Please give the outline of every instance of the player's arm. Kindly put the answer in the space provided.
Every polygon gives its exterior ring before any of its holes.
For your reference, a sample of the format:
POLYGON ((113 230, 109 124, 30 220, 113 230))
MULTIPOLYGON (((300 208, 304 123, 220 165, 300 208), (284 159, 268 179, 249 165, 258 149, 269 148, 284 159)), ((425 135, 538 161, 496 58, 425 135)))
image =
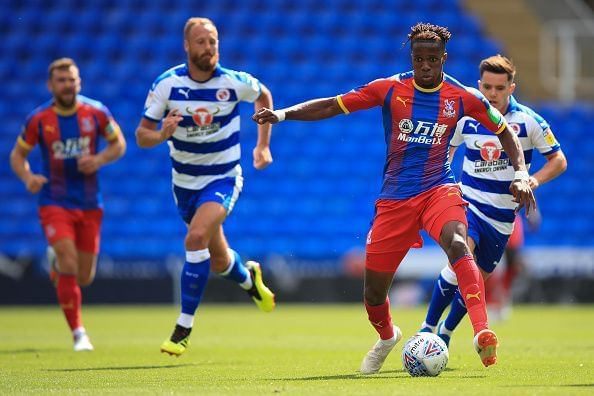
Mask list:
POLYGON ((110 135, 108 135, 106 147, 98 153, 93 155, 85 155, 77 159, 77 167, 79 171, 85 174, 92 174, 97 172, 102 167, 119 159, 125 154, 126 148, 126 141, 117 123, 113 120, 109 120, 108 127, 110 131, 110 135))
POLYGON ((325 98, 315 99, 297 104, 288 108, 277 110, 272 110, 268 108, 262 108, 253 115, 252 119, 259 124, 264 124, 269 123, 273 124, 285 120, 314 121, 333 117, 344 112, 339 104, 337 96, 330 98, 325 98))
POLYGON ((17 141, 10 154, 10 164, 13 171, 25 185, 27 190, 32 193, 35 194, 39 192, 44 184, 48 182, 47 178, 42 175, 33 173, 30 168, 27 158, 31 150, 30 148, 24 146, 25 143, 21 141, 17 141))
MULTIPOLYGON (((256 145, 253 151, 253 166, 257 169, 263 169, 272 163, 273 161, 270 149, 271 131, 271 123, 258 123, 258 137, 256 145)), ((259 96, 254 103, 254 109, 256 114, 262 109, 273 109, 273 99, 270 90, 262 84, 260 84, 261 92, 259 96)))
POLYGON ((551 154, 545 156, 547 161, 540 170, 535 173, 531 176, 529 180, 530 186, 533 190, 537 188, 541 185, 557 177, 564 172, 567 168, 567 162, 566 158, 564 154, 560 149, 551 154))
POLYGON ((158 129, 158 122, 150 120, 145 117, 142 118, 135 132, 136 140, 139 147, 144 148, 151 148, 169 139, 174 133, 178 125, 183 119, 181 113, 176 109, 172 109, 163 120, 161 129, 158 129))
POLYGON ((519 203, 518 210, 525 206, 527 215, 531 209, 536 207, 535 197, 529 184, 529 177, 525 163, 525 160, 521 144, 516 134, 505 124, 504 128, 497 136, 505 152, 510 160, 515 171, 515 175, 510 187, 510 191, 514 197, 514 202, 519 203))

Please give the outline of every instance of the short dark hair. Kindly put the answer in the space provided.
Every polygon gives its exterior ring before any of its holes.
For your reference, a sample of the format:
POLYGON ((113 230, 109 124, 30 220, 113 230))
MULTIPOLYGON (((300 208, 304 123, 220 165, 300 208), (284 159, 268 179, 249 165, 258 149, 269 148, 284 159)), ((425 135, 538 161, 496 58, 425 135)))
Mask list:
POLYGON ((485 71, 490 72, 497 74, 506 74, 508 82, 513 82, 515 77, 516 69, 512 61, 506 57, 501 55, 502 54, 498 54, 485 59, 480 62, 479 69, 481 78, 485 71))
POLYGON ((187 39, 190 31, 195 25, 203 25, 201 26, 211 25, 217 30, 216 26, 213 21, 208 18, 202 17, 192 17, 187 20, 187 21, 184 27, 184 38, 187 39))
POLYGON ((419 22, 415 25, 411 27, 411 31, 408 35, 408 41, 410 41, 412 46, 416 40, 424 41, 434 41, 442 44, 445 49, 445 45, 451 37, 451 32, 449 32, 448 28, 437 25, 426 23, 419 22))
POLYGON ((77 65, 76 64, 73 59, 65 57, 54 60, 52 63, 51 62, 48 68, 48 79, 51 79, 54 70, 66 70, 73 66, 78 69, 77 65))

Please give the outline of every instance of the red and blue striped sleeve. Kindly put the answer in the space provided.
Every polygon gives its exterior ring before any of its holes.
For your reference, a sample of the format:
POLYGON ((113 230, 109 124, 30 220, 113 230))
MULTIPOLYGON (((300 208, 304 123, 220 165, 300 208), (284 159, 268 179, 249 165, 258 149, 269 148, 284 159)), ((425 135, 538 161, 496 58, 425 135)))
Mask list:
POLYGON ((501 133, 507 126, 505 119, 501 113, 491 105, 485 97, 477 90, 473 88, 467 88, 466 93, 462 95, 464 110, 464 114, 473 118, 480 122, 487 129, 495 134, 501 133))
POLYGON ((345 114, 378 106, 382 106, 386 95, 393 83, 390 79, 378 79, 342 95, 337 96, 338 103, 345 114))

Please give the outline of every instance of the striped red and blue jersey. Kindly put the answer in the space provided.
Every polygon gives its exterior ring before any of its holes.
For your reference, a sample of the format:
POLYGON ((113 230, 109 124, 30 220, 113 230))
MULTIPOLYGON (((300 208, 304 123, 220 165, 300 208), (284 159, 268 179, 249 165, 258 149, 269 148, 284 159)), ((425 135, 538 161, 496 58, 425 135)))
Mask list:
POLYGON ((78 95, 75 109, 69 112, 64 112, 60 110, 50 101, 35 109, 27 118, 21 134, 18 139, 18 144, 27 150, 31 150, 35 145, 39 144, 41 150, 42 164, 42 173, 48 180, 40 192, 39 199, 39 206, 55 205, 71 209, 93 209, 103 206, 98 182, 97 173, 86 175, 77 170, 77 160, 80 156, 97 154, 98 148, 99 135, 109 141, 117 139, 120 129, 110 112, 104 105, 97 101, 78 95))
POLYGON ((444 73, 442 82, 434 89, 425 89, 416 84, 411 71, 386 78, 382 78, 337 97, 344 114, 377 106, 382 106, 382 119, 387 149, 382 189, 379 198, 384 199, 405 199, 410 198, 439 185, 455 183, 455 179, 448 160, 449 143, 455 131, 457 122, 464 116, 470 116, 484 125, 487 129, 496 134, 504 130, 506 126, 505 119, 485 98, 478 90, 463 85, 450 76, 444 73))

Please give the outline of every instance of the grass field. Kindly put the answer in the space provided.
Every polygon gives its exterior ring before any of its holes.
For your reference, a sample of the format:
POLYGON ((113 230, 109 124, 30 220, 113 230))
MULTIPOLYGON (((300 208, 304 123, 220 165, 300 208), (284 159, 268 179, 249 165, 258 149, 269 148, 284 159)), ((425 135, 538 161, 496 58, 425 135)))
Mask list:
MULTIPOLYGON (((361 395, 406 394, 461 395, 594 394, 594 307, 516 307, 511 320, 493 325, 501 341, 498 364, 485 370, 473 349, 470 324, 464 322, 452 340, 448 368, 437 378, 411 378, 403 371, 400 359, 401 343, 389 357, 379 375, 367 376, 356 374, 361 360, 376 339, 376 334, 368 323, 362 305, 280 305, 273 314, 263 314, 250 305, 211 305, 201 307, 189 350, 180 359, 159 353, 159 344, 170 334, 178 309, 168 306, 86 306, 84 313, 85 324, 95 346, 95 352, 74 353, 64 319, 56 307, 16 307, 0 308, 0 394, 210 394, 301 394, 361 395)), ((393 310, 394 321, 401 326, 406 338, 414 333, 424 316, 423 309, 393 310)))

